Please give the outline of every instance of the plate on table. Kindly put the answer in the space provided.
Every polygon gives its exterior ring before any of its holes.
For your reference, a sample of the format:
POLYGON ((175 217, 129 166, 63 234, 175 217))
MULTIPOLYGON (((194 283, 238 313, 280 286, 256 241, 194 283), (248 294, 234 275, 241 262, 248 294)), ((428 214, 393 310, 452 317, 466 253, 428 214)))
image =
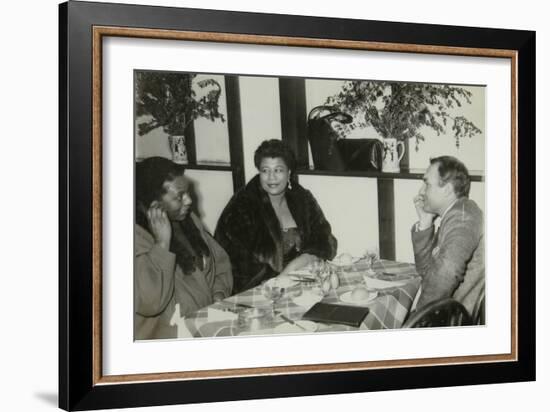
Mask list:
POLYGON ((306 332, 311 333, 317 330, 318 326, 315 322, 304 320, 298 320, 293 324, 286 322, 281 324, 274 328, 274 333, 302 333, 306 332))
POLYGON ((378 296, 378 292, 374 291, 369 291, 369 293, 367 297, 363 299, 358 300, 353 298, 352 296, 353 290, 351 291, 346 292, 339 296, 340 301, 350 304, 355 305, 364 305, 371 302, 378 296))
POLYGON ((341 267, 347 267, 352 265, 358 262, 361 259, 358 257, 354 257, 348 254, 345 253, 338 256, 333 260, 328 262, 330 263, 330 264, 341 267))

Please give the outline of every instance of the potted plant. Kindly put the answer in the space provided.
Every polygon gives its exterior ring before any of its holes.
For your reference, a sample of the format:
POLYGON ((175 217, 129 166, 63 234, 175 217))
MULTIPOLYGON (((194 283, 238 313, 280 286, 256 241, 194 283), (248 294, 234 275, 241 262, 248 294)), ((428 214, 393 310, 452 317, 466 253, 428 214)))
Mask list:
POLYGON ((426 139, 422 132, 422 127, 432 128, 438 135, 446 133, 447 125, 451 123, 457 147, 460 147, 460 139, 464 137, 471 137, 482 132, 477 126, 463 116, 452 116, 450 110, 457 107, 461 107, 463 103, 471 104, 471 93, 464 88, 446 85, 419 83, 407 83, 380 81, 354 81, 345 81, 339 94, 327 98, 327 103, 353 116, 354 121, 347 126, 352 129, 358 127, 372 126, 383 140, 385 150, 382 170, 388 172, 399 172, 399 163, 404 153, 404 140, 415 138, 415 149, 418 150, 420 142, 426 139), (402 147, 401 155, 398 152, 398 146, 402 147))
POLYGON ((196 80, 197 74, 187 73, 143 71, 136 74, 136 110, 137 116, 146 116, 146 119, 138 123, 138 134, 142 136, 157 128, 161 127, 168 136, 174 163, 187 163, 187 152, 185 144, 185 131, 194 120, 200 117, 204 117, 213 121, 220 118, 223 123, 225 117, 219 111, 218 104, 221 92, 221 85, 213 79, 196 80))

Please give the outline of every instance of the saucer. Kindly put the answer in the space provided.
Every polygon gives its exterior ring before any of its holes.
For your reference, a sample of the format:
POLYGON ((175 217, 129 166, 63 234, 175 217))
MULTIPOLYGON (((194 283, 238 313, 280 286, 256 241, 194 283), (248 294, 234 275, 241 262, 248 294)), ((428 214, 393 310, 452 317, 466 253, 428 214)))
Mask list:
POLYGON ((352 296, 353 291, 349 291, 339 296, 339 298, 342 302, 347 303, 354 305, 363 305, 371 302, 378 296, 378 292, 373 291, 369 291, 369 295, 366 299, 358 300, 353 299, 352 296))

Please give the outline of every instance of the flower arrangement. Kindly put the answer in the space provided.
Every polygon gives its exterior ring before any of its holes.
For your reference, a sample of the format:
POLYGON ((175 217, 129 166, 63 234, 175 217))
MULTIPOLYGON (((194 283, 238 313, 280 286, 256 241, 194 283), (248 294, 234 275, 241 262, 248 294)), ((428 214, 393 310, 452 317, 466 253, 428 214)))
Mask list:
POLYGON ((223 114, 219 112, 219 100, 221 92, 221 85, 215 79, 207 79, 195 81, 198 74, 169 72, 142 71, 136 73, 136 112, 138 116, 149 115, 149 119, 138 123, 138 134, 142 136, 161 126, 168 135, 182 135, 191 122, 200 117, 205 117, 212 121, 219 119, 225 121, 223 114), (198 97, 194 86, 204 92, 198 97))
POLYGON ((351 128, 372 126, 382 138, 395 138, 399 141, 414 138, 417 151, 420 141, 426 140, 420 129, 424 126, 433 129, 438 135, 446 133, 447 124, 451 121, 457 148, 460 146, 460 139, 464 137, 471 137, 482 132, 476 125, 463 116, 451 116, 450 109, 461 107, 463 103, 471 104, 471 93, 464 88, 447 85, 420 83, 409 83, 378 81, 354 81, 345 81, 340 92, 328 98, 326 103, 335 107, 353 116, 354 121, 345 127, 351 128))

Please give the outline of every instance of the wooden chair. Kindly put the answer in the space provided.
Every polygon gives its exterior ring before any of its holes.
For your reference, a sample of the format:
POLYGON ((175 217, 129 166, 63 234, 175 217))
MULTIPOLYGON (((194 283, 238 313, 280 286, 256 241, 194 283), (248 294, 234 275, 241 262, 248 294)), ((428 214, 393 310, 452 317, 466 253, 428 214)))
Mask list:
POLYGON ((483 287, 477 300, 472 313, 472 318, 473 324, 478 325, 485 325, 485 287, 483 287))
POLYGON ((444 298, 428 304, 418 310, 410 316, 404 324, 403 328, 435 327, 454 326, 461 326, 472 325, 472 319, 468 312, 461 303, 451 298, 444 298))

